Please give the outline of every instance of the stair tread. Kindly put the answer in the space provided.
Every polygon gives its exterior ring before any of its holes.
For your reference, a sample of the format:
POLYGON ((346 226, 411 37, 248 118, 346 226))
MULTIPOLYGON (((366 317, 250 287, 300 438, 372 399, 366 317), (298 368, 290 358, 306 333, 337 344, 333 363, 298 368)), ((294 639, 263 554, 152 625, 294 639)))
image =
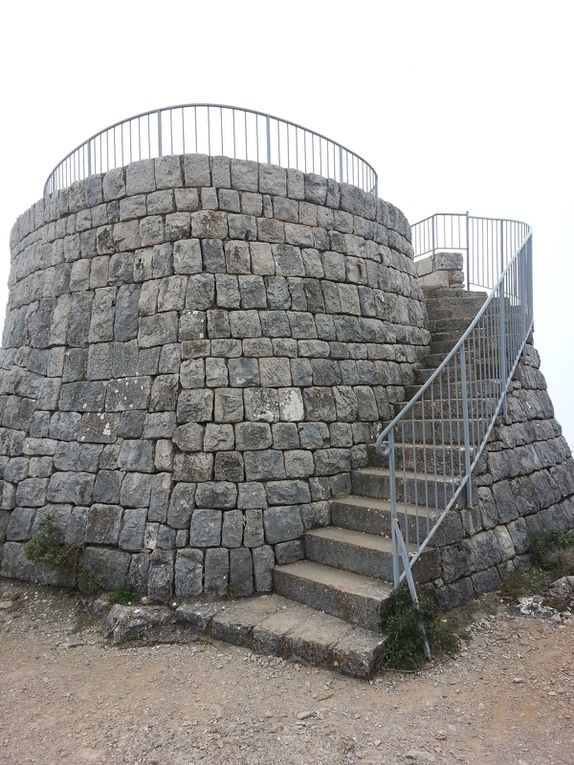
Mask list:
POLYGON ((333 526, 328 526, 308 531, 306 536, 310 536, 339 543, 352 545, 356 547, 361 547, 373 551, 384 553, 392 553, 392 544, 390 538, 380 535, 371 534, 364 532, 333 526))
MULTIPOLYGON (((395 473, 396 479, 419 480, 435 481, 435 476, 434 473, 426 474, 421 471, 416 472, 409 470, 405 470, 402 468, 396 468, 395 473)), ((376 466, 370 467, 360 468, 354 471, 356 473, 362 475, 377 475, 386 478, 390 476, 390 472, 388 468, 376 466)), ((436 479, 447 478, 447 483, 457 479, 457 477, 443 476, 437 472, 436 479)), ((446 448, 451 448, 447 446, 446 448)))
MULTIPOLYGON (((386 513, 391 511, 391 506, 390 501, 371 497, 353 494, 350 494, 340 498, 335 498, 331 501, 338 504, 355 506, 386 513)), ((400 508, 402 514, 412 515, 416 517, 421 512, 416 506, 400 502, 400 508)), ((440 512, 433 508, 429 508, 429 514, 440 512)))
POLYGON ((388 582, 359 574, 338 569, 322 564, 306 560, 296 562, 275 568, 275 572, 314 582, 333 589, 347 593, 353 596, 379 600, 384 600, 391 594, 392 588, 388 582))

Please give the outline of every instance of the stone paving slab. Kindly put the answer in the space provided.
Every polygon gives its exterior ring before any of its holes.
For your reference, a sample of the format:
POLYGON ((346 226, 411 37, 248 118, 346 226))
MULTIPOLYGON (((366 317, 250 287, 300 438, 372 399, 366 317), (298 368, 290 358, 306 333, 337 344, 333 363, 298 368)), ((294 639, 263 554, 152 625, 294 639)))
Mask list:
POLYGON ((208 637, 251 649, 258 653, 279 656, 287 660, 314 666, 329 667, 358 678, 369 679, 378 667, 384 652, 386 637, 382 634, 351 625, 333 616, 274 594, 236 601, 198 602, 181 605, 174 611, 166 607, 142 606, 114 606, 103 622, 103 633, 116 643, 137 640, 184 643, 208 637))

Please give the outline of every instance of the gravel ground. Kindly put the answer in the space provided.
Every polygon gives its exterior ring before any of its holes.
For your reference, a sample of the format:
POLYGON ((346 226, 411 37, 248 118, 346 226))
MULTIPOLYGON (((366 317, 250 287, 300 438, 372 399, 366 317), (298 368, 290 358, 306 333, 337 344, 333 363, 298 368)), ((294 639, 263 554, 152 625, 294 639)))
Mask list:
POLYGON ((247 650, 217 643, 202 643, 115 648, 105 643, 93 618, 84 611, 77 596, 56 590, 0 580, 0 764, 96 763, 162 765, 291 763, 315 765, 449 763, 536 765, 543 763, 574 763, 574 623, 561 624, 519 615, 492 598, 478 606, 468 630, 470 639, 456 659, 415 674, 386 673, 370 683, 253 654, 247 650))

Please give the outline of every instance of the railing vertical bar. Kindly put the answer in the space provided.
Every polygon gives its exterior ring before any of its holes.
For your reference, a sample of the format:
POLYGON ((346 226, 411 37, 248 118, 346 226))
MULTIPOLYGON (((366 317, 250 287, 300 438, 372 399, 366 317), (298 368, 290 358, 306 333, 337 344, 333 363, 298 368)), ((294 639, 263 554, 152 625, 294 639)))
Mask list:
POLYGON ((406 540, 407 548, 409 544, 409 528, 408 507, 406 487, 406 461, 405 428, 404 419, 401 422, 401 457, 402 463, 401 467, 402 475, 402 484, 404 519, 404 535, 406 540))
POLYGON ((418 487, 418 475, 416 459, 417 458, 416 451, 416 442, 417 440, 416 435, 414 413, 414 407, 411 411, 411 430, 413 461, 414 489, 415 520, 416 540, 416 544, 417 550, 420 543, 419 512, 418 487))

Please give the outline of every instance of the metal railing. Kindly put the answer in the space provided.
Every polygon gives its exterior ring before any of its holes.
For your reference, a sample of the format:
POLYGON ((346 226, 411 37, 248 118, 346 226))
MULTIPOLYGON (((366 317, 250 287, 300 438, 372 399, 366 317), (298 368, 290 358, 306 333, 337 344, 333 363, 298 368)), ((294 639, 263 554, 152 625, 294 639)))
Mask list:
POLYGON ((501 411, 506 415, 506 393, 533 324, 532 267, 532 237, 527 224, 514 221, 439 214, 415 224, 412 231, 416 258, 426 254, 429 233, 434 236, 433 249, 465 251, 470 284, 490 288, 490 294, 460 339, 421 388, 377 438, 377 451, 388 458, 388 471, 393 557, 393 587, 397 587, 406 579, 414 601, 418 603, 411 569, 465 489, 467 505, 472 505, 472 472, 487 442, 497 417, 501 411))
POLYGON ((513 220, 471 216, 468 212, 459 214, 436 214, 420 221, 412 227, 413 248, 416 260, 428 255, 446 251, 463 253, 465 284, 468 290, 473 288, 492 289, 502 271, 527 235, 529 231, 528 225, 522 222, 513 220))
POLYGON ((114 124, 95 134, 68 154, 54 169, 45 183, 44 195, 68 187, 74 182, 143 159, 190 153, 227 156, 232 158, 252 160, 317 174, 341 182, 349 183, 377 196, 378 192, 378 177, 372 166, 356 153, 320 134, 289 121, 267 114, 243 108, 217 104, 186 104, 145 112, 114 124))

